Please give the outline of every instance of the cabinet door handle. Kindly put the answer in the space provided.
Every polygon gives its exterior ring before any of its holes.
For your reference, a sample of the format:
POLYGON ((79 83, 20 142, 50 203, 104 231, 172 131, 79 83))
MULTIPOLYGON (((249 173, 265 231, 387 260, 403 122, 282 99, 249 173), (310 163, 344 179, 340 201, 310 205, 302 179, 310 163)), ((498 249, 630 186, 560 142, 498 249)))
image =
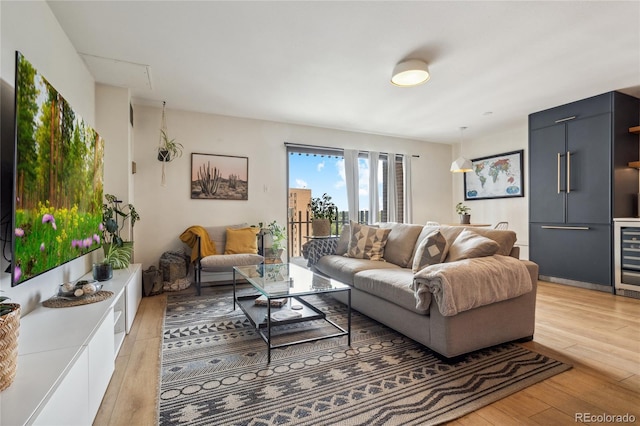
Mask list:
POLYGON ((561 155, 558 151, 557 156, 557 193, 560 194, 561 190, 560 183, 561 163, 561 155))
POLYGON ((570 186, 571 166, 571 162, 570 159, 571 153, 570 151, 567 151, 567 189, 566 191, 568 195, 571 191, 570 186))
POLYGON ((542 225, 541 228, 544 229, 550 229, 569 230, 587 230, 591 229, 589 227, 579 226, 552 226, 542 225))
POLYGON ((559 123, 571 120, 576 118, 576 116, 570 116, 572 117, 568 117, 560 119, 555 121, 555 123, 559 123))

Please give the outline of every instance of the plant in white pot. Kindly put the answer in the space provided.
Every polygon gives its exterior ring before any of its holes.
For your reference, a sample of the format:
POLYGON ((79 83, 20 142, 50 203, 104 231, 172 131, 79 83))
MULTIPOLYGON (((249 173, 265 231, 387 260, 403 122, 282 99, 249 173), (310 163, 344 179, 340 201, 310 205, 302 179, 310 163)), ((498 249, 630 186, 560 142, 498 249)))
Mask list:
POLYGON ((272 258, 274 259, 281 258, 283 252, 286 247, 286 241, 287 237, 286 228, 280 225, 275 220, 265 226, 261 221, 258 226, 261 228, 261 235, 263 239, 263 245, 264 251, 263 255, 267 258, 272 258))
POLYGON ((15 377, 17 367, 18 345, 18 340, 20 321, 20 304, 6 302, 10 299, 4 296, 0 296, 0 391, 9 387, 13 381, 15 377))
POLYGON ((460 202, 455 206, 456 212, 460 218, 460 224, 470 224, 470 215, 469 213, 471 209, 467 206, 466 206, 461 202, 460 202))
POLYGON ((311 215, 312 223, 312 231, 314 236, 326 236, 330 235, 331 222, 337 219, 337 206, 331 201, 331 197, 326 192, 320 197, 312 197, 308 205, 308 208, 311 215))

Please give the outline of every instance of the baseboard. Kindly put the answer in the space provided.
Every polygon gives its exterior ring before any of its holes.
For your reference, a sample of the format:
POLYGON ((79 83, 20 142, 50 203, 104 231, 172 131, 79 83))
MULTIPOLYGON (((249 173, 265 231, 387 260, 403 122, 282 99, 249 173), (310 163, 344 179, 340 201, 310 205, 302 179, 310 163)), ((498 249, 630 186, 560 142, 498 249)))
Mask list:
POLYGON ((613 286, 584 282, 573 280, 542 275, 538 275, 539 280, 544 281, 555 283, 593 290, 609 293, 615 292, 613 286))

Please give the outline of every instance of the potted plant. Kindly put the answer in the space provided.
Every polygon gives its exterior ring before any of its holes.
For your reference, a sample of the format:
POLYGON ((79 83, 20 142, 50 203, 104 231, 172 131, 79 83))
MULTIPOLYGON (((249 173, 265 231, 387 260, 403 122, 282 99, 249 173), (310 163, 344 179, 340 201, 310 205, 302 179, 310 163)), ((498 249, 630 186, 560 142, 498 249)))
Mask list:
POLYGON ((173 160, 182 156, 183 151, 183 145, 175 141, 175 138, 170 140, 166 132, 166 131, 161 129, 161 142, 157 148, 158 152, 158 160, 164 162, 169 162, 173 160))
POLYGON ((274 220, 265 227, 262 222, 259 224, 262 234, 264 249, 264 255, 268 258, 281 258, 283 252, 286 247, 286 242, 287 236, 285 227, 280 225, 274 220))
POLYGON ((470 224, 470 215, 469 213, 471 209, 467 206, 463 205, 461 201, 455 206, 456 212, 460 218, 460 224, 470 224))
POLYGON ((13 381, 15 377, 17 365, 18 347, 18 340, 20 320, 20 305, 15 303, 10 303, 6 301, 10 298, 0 295, 0 391, 9 387, 13 381))
POLYGON ((120 234, 127 221, 130 220, 132 232, 135 224, 141 218, 132 204, 122 205, 122 201, 112 194, 105 194, 105 198, 107 202, 103 205, 103 220, 101 224, 103 247, 105 257, 109 257, 110 246, 115 245, 119 247, 128 246, 131 255, 133 242, 125 242, 122 238, 120 234))
POLYGON ((132 254, 132 247, 128 245, 119 246, 116 244, 110 244, 102 262, 98 263, 94 263, 92 268, 93 278, 98 281, 106 281, 112 278, 113 274, 113 269, 122 269, 128 267, 130 263, 132 254))
POLYGON ((312 231, 314 236, 326 236, 330 235, 331 222, 337 219, 337 206, 331 201, 331 197, 326 192, 320 197, 312 197, 308 205, 308 208, 311 215, 312 223, 312 231))

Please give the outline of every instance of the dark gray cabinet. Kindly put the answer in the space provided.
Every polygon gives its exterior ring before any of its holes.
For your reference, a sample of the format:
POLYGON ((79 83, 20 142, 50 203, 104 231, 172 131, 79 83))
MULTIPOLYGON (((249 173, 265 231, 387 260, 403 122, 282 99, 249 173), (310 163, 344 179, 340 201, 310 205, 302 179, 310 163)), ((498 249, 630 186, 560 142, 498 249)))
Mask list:
POLYGON ((614 217, 631 217, 637 215, 638 171, 627 167, 628 162, 639 158, 639 142, 637 136, 629 133, 628 129, 637 123, 640 112, 640 100, 618 92, 611 92, 529 115, 529 201, 530 227, 529 231, 530 259, 539 264, 541 277, 598 286, 613 286, 613 253, 612 222, 614 217))

